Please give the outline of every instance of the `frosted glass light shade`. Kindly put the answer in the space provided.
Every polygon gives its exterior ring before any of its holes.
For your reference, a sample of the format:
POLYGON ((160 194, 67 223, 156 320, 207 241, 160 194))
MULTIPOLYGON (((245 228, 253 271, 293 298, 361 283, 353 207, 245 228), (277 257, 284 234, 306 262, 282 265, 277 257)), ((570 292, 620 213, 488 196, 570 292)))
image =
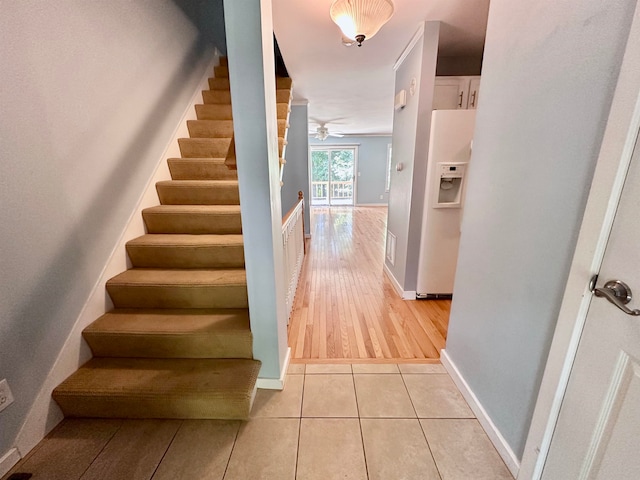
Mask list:
POLYGON ((360 44, 363 40, 372 38, 386 22, 390 19, 394 12, 394 6, 392 0, 335 0, 331 6, 330 11, 331 18, 340 28, 345 37, 355 40, 360 44))

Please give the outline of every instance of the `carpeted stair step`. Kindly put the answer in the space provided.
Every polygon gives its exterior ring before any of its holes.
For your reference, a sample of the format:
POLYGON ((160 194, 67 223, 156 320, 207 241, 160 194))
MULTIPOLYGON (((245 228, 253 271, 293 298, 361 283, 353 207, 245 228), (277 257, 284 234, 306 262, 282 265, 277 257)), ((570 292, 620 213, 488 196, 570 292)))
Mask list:
POLYGON ((228 65, 223 64, 217 65, 219 66, 214 67, 214 74, 216 78, 228 78, 229 74, 228 65))
POLYGON ((142 214, 148 233, 191 234, 238 234, 242 233, 240 205, 161 205, 144 209, 142 214))
MULTIPOLYGON (((228 120, 232 119, 232 110, 230 105, 205 104, 195 105, 197 119, 202 120, 228 120)), ((287 119, 290 111, 290 106, 288 102, 284 102, 280 103, 277 103, 277 119, 287 119)))
MULTIPOLYGON (((208 79, 209 84, 209 88, 213 90, 215 89, 226 90, 230 89, 229 77, 219 77, 213 78, 213 77, 208 79)), ((288 77, 276 77, 276 89, 292 89, 292 79, 288 77)))
POLYGON ((231 104, 231 99, 230 90, 213 89, 209 90, 203 90, 202 92, 203 104, 231 104))
POLYGON ((288 116, 290 111, 291 111, 290 104, 288 103, 277 103, 277 118, 279 119, 283 119, 288 120, 288 116))
POLYGON ((138 418, 244 419, 248 418, 260 365, 260 361, 245 359, 154 359, 120 358, 93 358, 54 390, 53 395, 66 417, 138 418))
POLYGON ((197 120, 232 120, 232 110, 231 105, 200 104, 195 106, 197 120))
POLYGON ((213 78, 213 77, 208 79, 209 87, 210 89, 215 90, 228 90, 230 89, 230 85, 229 78, 213 78))
MULTIPOLYGON (((202 90, 203 104, 231 104, 231 96, 229 90, 211 89, 211 90, 202 90)), ((291 98, 291 89, 287 88, 276 90, 276 103, 287 103, 291 98)))
POLYGON ((169 169, 173 180, 237 180, 237 172, 229 169, 224 162, 224 158, 170 158, 168 161, 169 169))
POLYGON ((225 158, 228 154, 231 141, 230 137, 225 138, 182 138, 178 139, 180 151, 183 158, 201 158, 205 157, 216 158, 225 158))
POLYGON ((292 87, 292 79, 289 77, 276 77, 276 88, 279 89, 291 89, 292 87))
POLYGON ((278 119, 278 136, 280 137, 284 137, 286 132, 289 127, 289 125, 286 119, 278 119))
POLYGON ((171 180, 158 182, 157 181, 156 188, 161 204, 166 205, 239 205, 239 200, 238 180, 171 180))
POLYGON ((105 286, 116 308, 247 308, 246 273, 244 269, 209 269, 205 270, 183 269, 130 269, 108 280, 105 286))
POLYGON ((181 309, 177 310, 163 309, 158 310, 130 309, 117 309, 103 315, 85 329, 83 335, 96 357, 176 358, 252 358, 252 340, 247 309, 181 309))
POLYGON ((147 234, 127 242, 126 249, 133 266, 137 268, 244 268, 244 262, 243 235, 196 235, 174 234, 147 234))
POLYGON ((189 132, 190 138, 217 138, 215 137, 229 138, 233 137, 234 132, 233 129, 233 120, 188 120, 187 125, 189 132))

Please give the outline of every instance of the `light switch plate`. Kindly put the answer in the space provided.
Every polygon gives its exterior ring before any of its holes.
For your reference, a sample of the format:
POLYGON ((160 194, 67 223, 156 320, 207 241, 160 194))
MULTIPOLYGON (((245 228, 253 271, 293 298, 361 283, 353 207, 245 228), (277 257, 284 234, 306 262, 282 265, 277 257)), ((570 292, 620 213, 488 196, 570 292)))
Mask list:
POLYGON ((4 410, 8 406, 13 403, 14 399, 6 379, 0 380, 0 411, 4 410))

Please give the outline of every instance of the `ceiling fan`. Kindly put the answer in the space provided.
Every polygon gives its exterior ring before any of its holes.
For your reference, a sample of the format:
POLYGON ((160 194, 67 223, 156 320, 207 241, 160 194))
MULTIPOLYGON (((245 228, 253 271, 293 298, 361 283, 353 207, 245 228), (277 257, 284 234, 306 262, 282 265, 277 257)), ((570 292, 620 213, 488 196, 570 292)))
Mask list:
POLYGON ((338 132, 329 132, 329 130, 326 126, 326 123, 319 123, 319 126, 317 127, 315 132, 310 132, 310 135, 313 135, 317 139, 323 141, 330 137, 344 137, 344 135, 338 132))

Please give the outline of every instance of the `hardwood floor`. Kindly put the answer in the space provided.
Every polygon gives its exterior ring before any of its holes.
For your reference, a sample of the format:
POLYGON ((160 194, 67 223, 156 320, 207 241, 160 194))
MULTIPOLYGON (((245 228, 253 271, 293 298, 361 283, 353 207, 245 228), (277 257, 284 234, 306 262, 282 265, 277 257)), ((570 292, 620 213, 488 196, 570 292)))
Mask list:
POLYGON ((291 361, 295 363, 329 363, 342 361, 379 363, 434 362, 439 359, 439 352, 445 345, 450 306, 450 300, 402 300, 383 271, 387 210, 383 207, 311 207, 311 235, 289 325, 289 344, 292 350, 291 361))

